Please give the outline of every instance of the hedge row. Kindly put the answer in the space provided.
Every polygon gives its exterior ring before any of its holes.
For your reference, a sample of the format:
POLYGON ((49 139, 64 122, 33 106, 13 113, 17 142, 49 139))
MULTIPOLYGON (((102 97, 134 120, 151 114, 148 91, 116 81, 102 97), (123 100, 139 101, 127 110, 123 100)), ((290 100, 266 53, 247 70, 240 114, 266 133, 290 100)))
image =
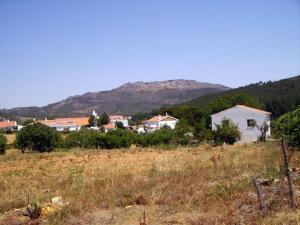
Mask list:
POLYGON ((106 133, 92 130, 83 130, 76 132, 72 132, 66 135, 62 135, 56 131, 40 123, 35 123, 29 125, 17 133, 16 142, 16 147, 24 151, 27 149, 42 152, 49 152, 56 148, 73 148, 77 147, 84 148, 109 149, 128 148, 133 144, 143 147, 162 145, 186 145, 190 143, 190 137, 181 134, 175 130, 166 127, 149 134, 139 135, 128 130, 120 129, 106 133))

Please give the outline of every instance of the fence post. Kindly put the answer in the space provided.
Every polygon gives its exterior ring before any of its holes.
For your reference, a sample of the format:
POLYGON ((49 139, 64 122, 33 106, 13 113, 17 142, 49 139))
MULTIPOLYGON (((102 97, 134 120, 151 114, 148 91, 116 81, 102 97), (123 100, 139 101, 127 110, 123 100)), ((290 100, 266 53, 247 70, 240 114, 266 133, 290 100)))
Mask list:
POLYGON ((294 208, 296 207, 294 193, 292 181, 292 178, 290 172, 289 165, 288 154, 287 145, 286 141, 283 140, 281 141, 283 154, 284 164, 284 168, 286 177, 287 177, 289 189, 289 194, 291 203, 291 207, 294 208))
POLYGON ((253 183, 256 189, 257 194, 258 196, 260 209, 263 215, 265 215, 267 211, 267 210, 263 196, 263 194, 260 183, 257 177, 254 177, 253 179, 253 183))

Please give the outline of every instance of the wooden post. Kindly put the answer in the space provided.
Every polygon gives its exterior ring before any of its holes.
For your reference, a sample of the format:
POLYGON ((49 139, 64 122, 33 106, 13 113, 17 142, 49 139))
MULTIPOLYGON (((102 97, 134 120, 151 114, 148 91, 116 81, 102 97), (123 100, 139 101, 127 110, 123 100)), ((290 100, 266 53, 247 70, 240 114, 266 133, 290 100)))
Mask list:
POLYGON ((263 193, 261 188, 260 183, 257 177, 254 177, 253 179, 253 183, 256 189, 257 194, 258 196, 260 209, 263 215, 265 215, 267 211, 267 210, 263 196, 263 193))
POLYGON ((282 140, 282 147, 284 163, 284 171, 288 181, 289 190, 289 194, 291 203, 291 207, 294 208, 296 207, 294 193, 293 187, 291 173, 290 175, 289 165, 288 154, 287 145, 286 141, 282 140))

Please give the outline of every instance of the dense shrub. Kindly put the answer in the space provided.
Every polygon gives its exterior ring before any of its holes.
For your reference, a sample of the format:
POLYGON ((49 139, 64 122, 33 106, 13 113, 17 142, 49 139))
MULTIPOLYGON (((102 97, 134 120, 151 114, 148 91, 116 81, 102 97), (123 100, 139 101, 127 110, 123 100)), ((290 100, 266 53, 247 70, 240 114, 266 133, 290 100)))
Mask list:
POLYGON ((123 123, 119 121, 118 122, 117 120, 115 124, 117 128, 124 129, 125 128, 123 123))
POLYGON ((28 149, 41 152, 48 152, 53 150, 59 143, 60 136, 59 136, 58 132, 54 130, 47 126, 40 123, 33 123, 35 124, 30 124, 17 133, 16 140, 16 147, 22 150, 23 153, 26 149, 28 149))
POLYGON ((142 134, 138 136, 137 141, 137 145, 143 147, 155 146, 160 145, 187 145, 190 141, 191 137, 184 132, 182 132, 181 128, 179 131, 166 127, 165 127, 150 133, 142 134))
POLYGON ((213 139, 215 144, 219 145, 224 143, 225 142, 227 144, 233 144, 239 140, 240 140, 241 136, 241 134, 239 130, 237 125, 234 124, 231 120, 227 119, 223 119, 221 123, 222 124, 216 124, 216 130, 213 131, 213 139))
POLYGON ((121 129, 116 129, 118 130, 108 132, 106 136, 107 139, 106 148, 110 149, 115 148, 127 148, 131 146, 136 140, 136 135, 132 132, 127 130, 121 129))
POLYGON ((285 114, 279 118, 278 119, 275 124, 276 134, 278 137, 287 140, 289 144, 295 147, 300 148, 300 107, 297 107, 299 108, 291 112, 285 114))
POLYGON ((2 134, 0 134, 0 154, 4 154, 7 146, 7 142, 6 137, 2 134))
POLYGON ((135 141, 135 134, 130 131, 123 129, 116 129, 118 130, 107 132, 109 133, 103 133, 98 131, 88 130, 84 130, 77 132, 71 133, 65 138, 64 142, 64 146, 68 148, 80 147, 85 148, 99 148, 104 149, 123 148, 127 148, 131 146, 135 141))

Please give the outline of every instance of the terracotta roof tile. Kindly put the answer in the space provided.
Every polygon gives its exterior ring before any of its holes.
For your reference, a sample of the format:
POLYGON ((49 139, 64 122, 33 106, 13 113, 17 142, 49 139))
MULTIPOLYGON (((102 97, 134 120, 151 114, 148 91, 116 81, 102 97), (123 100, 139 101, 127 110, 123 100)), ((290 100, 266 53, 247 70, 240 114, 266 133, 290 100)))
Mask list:
POLYGON ((89 117, 76 117, 74 118, 56 118, 52 120, 39 120, 38 122, 42 123, 49 126, 64 125, 84 126, 90 124, 88 123, 89 117))
POLYGON ((157 122, 165 120, 177 120, 177 119, 171 116, 155 116, 146 121, 151 122, 157 122))
POLYGON ((0 121, 0 128, 5 128, 16 127, 17 125, 16 121, 0 121))
POLYGON ((107 129, 114 129, 115 128, 115 124, 114 123, 111 123, 104 125, 104 128, 107 129))

